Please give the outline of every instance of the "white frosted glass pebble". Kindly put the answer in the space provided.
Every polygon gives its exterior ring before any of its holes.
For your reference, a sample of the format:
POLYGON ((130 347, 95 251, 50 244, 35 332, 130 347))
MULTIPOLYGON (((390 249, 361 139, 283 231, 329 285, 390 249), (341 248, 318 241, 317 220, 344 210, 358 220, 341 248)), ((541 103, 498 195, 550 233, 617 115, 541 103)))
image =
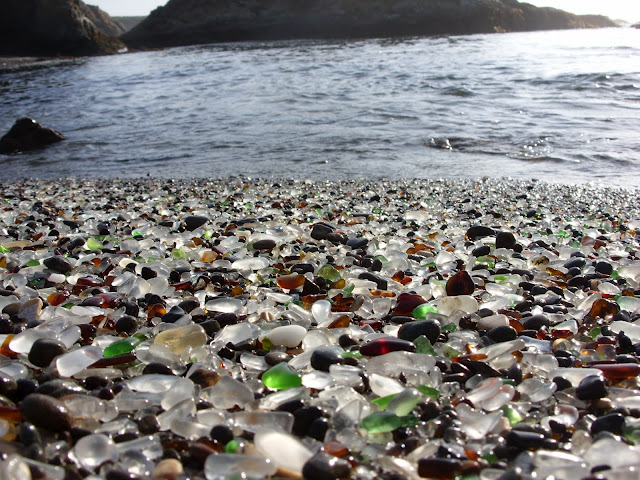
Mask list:
POLYGON ((498 314, 496 315, 492 315, 485 317, 480 318, 477 323, 478 330, 489 330, 496 327, 503 326, 509 326, 509 321, 507 316, 502 314, 498 314))
POLYGON ((273 345, 280 345, 291 348, 297 347, 300 344, 307 333, 307 331, 304 327, 297 325, 278 326, 265 334, 263 338, 267 338, 273 345))
POLYGON ((147 374, 135 377, 129 380, 128 385, 131 390, 140 392, 159 393, 164 393, 169 391, 175 384, 181 380, 181 378, 176 376, 157 374, 147 374))
POLYGON ((208 301, 205 305, 205 310, 226 313, 237 313, 241 310, 244 305, 244 301, 240 299, 234 298, 220 297, 208 301))
POLYGON ((214 386, 205 388, 202 392, 202 397, 209 401, 217 408, 225 409, 232 408, 236 406, 243 407, 249 402, 254 399, 254 394, 245 384, 229 376, 222 376, 218 382, 214 386))
POLYGON ((265 478, 274 475, 278 468, 268 459, 262 457, 246 455, 218 454, 212 454, 207 457, 204 467, 204 473, 207 480, 226 480, 232 478, 265 478))
POLYGON ((584 459, 566 452, 542 450, 539 450, 534 453, 533 462, 536 474, 538 478, 583 478, 588 477, 590 473, 590 469, 584 459))
POLYGON ((246 258, 234 261, 231 265, 232 268, 239 271, 243 271, 260 270, 269 266, 269 260, 264 257, 252 257, 250 258, 246 258))
POLYGON ((254 433, 261 430, 279 430, 287 433, 291 433, 294 421, 294 415, 288 412, 250 412, 246 411, 233 413, 230 418, 234 425, 243 429, 254 433))
POLYGON ((81 335, 81 329, 77 326, 71 326, 61 331, 57 336, 57 339, 63 343, 67 348, 71 348, 74 343, 79 339, 81 335))
POLYGON ((286 433, 271 431, 261 431, 255 434, 254 441, 255 447, 263 456, 271 461, 276 466, 294 475, 301 476, 303 467, 307 460, 313 455, 311 451, 294 436, 286 433))
POLYGON ((161 405, 164 410, 168 410, 179 403, 187 399, 195 399, 195 386, 193 382, 187 378, 178 377, 177 381, 173 383, 161 401, 161 405))
POLYGON ((95 346, 86 346, 60 356, 56 360, 56 367, 61 377, 69 377, 81 371, 101 359, 103 354, 103 349, 95 346))
POLYGON ((0 460, 0 477, 4 480, 32 480, 31 470, 23 458, 15 454, 11 454, 4 460, 0 460))
POLYGON ((50 338, 55 336, 55 331, 45 328, 40 329, 36 328, 32 328, 19 333, 14 336, 9 343, 9 347, 13 352, 27 354, 29 353, 34 342, 41 338, 50 338))
POLYGON ((320 300, 313 303, 311 310, 312 314, 315 319, 317 323, 321 323, 327 320, 331 312, 331 303, 326 300, 320 300))
POLYGON ((445 315, 450 315, 455 311, 460 310, 467 313, 473 313, 477 312, 479 307, 477 301, 474 297, 467 295, 461 295, 457 296, 445 297, 439 300, 436 305, 439 313, 445 315))
POLYGON ((302 348, 306 351, 312 350, 316 348, 330 346, 331 342, 329 338, 325 332, 318 330, 310 330, 305 336, 302 342, 302 348))
POLYGON ((365 365, 365 369, 369 374, 376 373, 380 375, 397 378, 403 373, 407 375, 414 373, 428 373, 435 367, 436 359, 434 356, 401 351, 396 351, 370 358, 365 365))
POLYGON ((374 394, 380 397, 400 393, 405 389, 405 386, 395 379, 380 375, 372 372, 369 376, 369 382, 371 390, 374 394))
POLYGON ((116 443, 117 450, 121 454, 130 451, 138 451, 143 453, 145 457, 151 460, 162 457, 163 451, 163 447, 158 435, 150 435, 146 436, 139 436, 141 437, 128 441, 116 443))
POLYGON ((254 340, 258 338, 261 329, 257 325, 246 323, 240 323, 238 324, 225 326, 215 337, 216 344, 222 347, 228 343, 237 344, 249 340, 254 340))
POLYGON ((103 434, 92 434, 81 438, 77 441, 73 449, 75 457, 82 467, 92 470, 106 462, 111 461, 115 462, 118 458, 118 450, 112 440, 107 436, 103 434))
POLYGON ((640 342, 640 325, 624 321, 617 320, 610 323, 610 328, 614 333, 618 333, 622 331, 634 342, 640 342))
POLYGON ((593 467, 599 465, 607 465, 613 468, 625 466, 635 466, 640 465, 640 448, 636 446, 630 446, 623 442, 610 438, 603 438, 593 443, 584 456, 585 460, 593 467))
POLYGON ((502 411, 495 411, 491 413, 485 413, 481 410, 476 410, 464 403, 460 403, 456 408, 456 412, 461 423, 460 427, 465 434, 470 438, 476 440, 484 438, 486 434, 494 428, 503 415, 502 411))
POLYGON ((503 384, 502 380, 499 378, 489 378, 484 380, 467 394, 466 398, 474 404, 479 403, 497 394, 500 390, 503 384))
POLYGON ((302 376, 302 383, 305 387, 320 390, 326 388, 334 383, 334 377, 325 372, 317 371, 313 371, 302 376))
POLYGON ((69 411, 70 415, 75 418, 89 418, 105 422, 109 422, 117 417, 118 411, 114 403, 103 400, 96 397, 85 395, 67 395, 59 399, 69 411))
POLYGON ((169 428, 174 434, 190 440, 196 440, 202 437, 207 437, 211 431, 211 427, 185 418, 174 418, 171 423, 169 428))

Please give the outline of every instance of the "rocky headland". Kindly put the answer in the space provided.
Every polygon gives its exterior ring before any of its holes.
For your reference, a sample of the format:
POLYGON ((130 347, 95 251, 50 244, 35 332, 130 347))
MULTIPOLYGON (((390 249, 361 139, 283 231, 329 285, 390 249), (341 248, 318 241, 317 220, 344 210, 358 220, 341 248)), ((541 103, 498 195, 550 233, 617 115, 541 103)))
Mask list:
POLYGON ((154 48, 225 41, 260 40, 301 38, 344 38, 481 33, 617 26, 614 22, 603 16, 579 16, 551 8, 540 8, 513 0, 407 0, 400 2, 385 0, 360 1, 356 0, 324 0, 313 2, 297 2, 290 0, 244 0, 236 2, 221 0, 170 0, 166 6, 157 9, 136 27, 121 37, 128 46, 138 48, 154 48))
POLYGON ((117 37, 126 30, 123 26, 97 7, 86 5, 80 0, 51 1, 47 0, 3 0, 0 4, 0 55, 67 56, 94 55, 116 53, 126 47, 117 37))

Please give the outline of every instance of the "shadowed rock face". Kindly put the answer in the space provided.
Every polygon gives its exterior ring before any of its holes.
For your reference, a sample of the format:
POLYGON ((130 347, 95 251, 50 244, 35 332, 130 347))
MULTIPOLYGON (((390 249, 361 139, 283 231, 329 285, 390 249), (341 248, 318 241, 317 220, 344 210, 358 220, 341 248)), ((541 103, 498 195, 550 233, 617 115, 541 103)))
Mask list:
POLYGON ((596 16, 581 17, 551 8, 541 8, 511 0, 322 0, 315 1, 282 0, 172 0, 165 6, 157 9, 139 25, 121 37, 129 46, 140 48, 206 43, 221 41, 302 38, 340 38, 485 33, 511 31, 616 26, 608 18, 596 16))
POLYGON ((43 148, 48 145, 54 143, 64 140, 65 138, 61 133, 41 125, 34 120, 29 118, 23 118, 16 121, 7 134, 0 138, 0 154, 7 154, 43 148))
POLYGON ((90 55, 114 53, 124 48, 124 44, 115 37, 124 31, 123 27, 98 8, 86 5, 80 0, 0 0, 0 54, 11 55, 47 55, 51 56, 62 55, 90 55))

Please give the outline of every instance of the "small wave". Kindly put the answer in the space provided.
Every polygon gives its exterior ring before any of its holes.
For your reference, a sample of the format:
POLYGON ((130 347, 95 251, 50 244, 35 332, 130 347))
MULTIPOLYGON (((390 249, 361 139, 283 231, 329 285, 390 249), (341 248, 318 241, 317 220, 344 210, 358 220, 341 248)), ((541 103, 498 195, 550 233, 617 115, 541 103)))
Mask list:
POLYGON ((473 91, 465 87, 448 87, 441 90, 444 95, 459 97, 471 97, 475 95, 473 91))

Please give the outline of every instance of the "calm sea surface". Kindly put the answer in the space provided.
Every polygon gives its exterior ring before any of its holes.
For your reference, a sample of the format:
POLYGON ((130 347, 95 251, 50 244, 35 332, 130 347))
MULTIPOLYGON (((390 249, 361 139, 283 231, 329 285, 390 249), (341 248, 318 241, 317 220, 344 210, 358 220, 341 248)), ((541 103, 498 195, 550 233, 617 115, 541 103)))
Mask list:
POLYGON ((301 177, 314 179, 498 177, 535 178, 547 181, 640 187, 640 29, 612 29, 353 41, 300 41, 222 44, 83 59, 44 68, 0 73, 0 135, 7 131, 18 117, 29 116, 64 133, 69 140, 35 153, 0 157, 0 178, 69 176, 118 177, 126 176, 193 177, 243 175, 266 177, 301 177))

